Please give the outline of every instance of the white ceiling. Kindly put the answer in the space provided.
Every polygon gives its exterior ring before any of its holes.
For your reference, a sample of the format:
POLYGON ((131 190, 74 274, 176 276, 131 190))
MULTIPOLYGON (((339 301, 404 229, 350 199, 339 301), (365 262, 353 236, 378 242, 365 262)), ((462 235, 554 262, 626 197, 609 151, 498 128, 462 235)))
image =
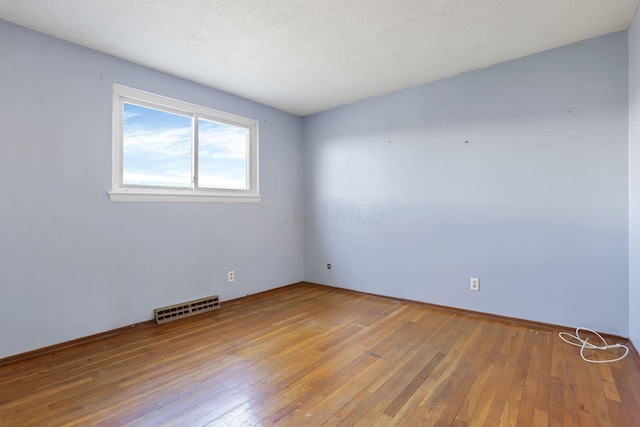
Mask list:
POLYGON ((0 0, 0 18, 50 35, 299 115, 304 115, 386 93, 627 28, 640 0, 261 0, 0 0))

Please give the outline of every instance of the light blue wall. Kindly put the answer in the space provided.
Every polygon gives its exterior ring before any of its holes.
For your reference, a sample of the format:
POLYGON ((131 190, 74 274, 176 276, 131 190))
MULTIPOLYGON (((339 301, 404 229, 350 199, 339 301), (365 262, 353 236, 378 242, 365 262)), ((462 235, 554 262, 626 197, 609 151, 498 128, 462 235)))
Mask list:
POLYGON ((637 15, 628 31, 629 41, 629 168, 630 172, 629 179, 629 244, 629 335, 637 349, 640 344, 640 21, 637 15))
POLYGON ((301 147, 302 123, 298 117, 132 64, 0 21, 0 279, 0 358, 153 318, 152 308, 219 293, 222 301, 302 280, 302 225, 293 221, 277 221, 270 213, 277 207, 302 205, 301 147), (256 119, 260 121, 261 204, 110 203, 107 194, 111 185, 111 95, 113 82, 256 119), (236 281, 228 285, 226 275, 229 269, 235 269, 236 281))
POLYGON ((351 289, 563 325, 582 326, 625 336, 628 332, 628 165, 627 161, 628 93, 627 33, 620 32, 306 117, 304 122, 305 230, 305 280, 351 289), (469 291, 470 276, 481 278, 481 292, 469 291))
POLYGON ((640 186, 640 132, 637 103, 640 56, 637 22, 629 32, 631 78, 627 89, 627 32, 614 34, 302 118, 138 66, 0 21, 0 196, 0 358, 149 319, 155 307, 213 294, 224 300, 302 280, 551 323, 586 326, 640 340, 640 222, 640 199, 632 191, 640 186), (260 120, 262 204, 256 205, 212 204, 109 203, 111 175, 111 84, 118 83, 260 120), (630 134, 631 196, 628 204, 627 130, 630 134), (481 277, 481 293, 468 291, 469 276, 481 277), (236 270, 236 282, 226 284, 226 271, 236 270), (304 189, 306 214, 299 215, 304 189))

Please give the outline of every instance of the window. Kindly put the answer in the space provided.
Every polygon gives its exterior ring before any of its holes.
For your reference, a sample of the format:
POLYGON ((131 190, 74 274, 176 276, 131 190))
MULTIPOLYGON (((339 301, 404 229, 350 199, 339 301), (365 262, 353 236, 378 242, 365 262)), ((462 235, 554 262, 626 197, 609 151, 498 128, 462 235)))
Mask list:
POLYGON ((137 201, 260 202, 258 188, 258 121, 114 84, 113 95, 113 188, 109 194, 112 201, 137 201))

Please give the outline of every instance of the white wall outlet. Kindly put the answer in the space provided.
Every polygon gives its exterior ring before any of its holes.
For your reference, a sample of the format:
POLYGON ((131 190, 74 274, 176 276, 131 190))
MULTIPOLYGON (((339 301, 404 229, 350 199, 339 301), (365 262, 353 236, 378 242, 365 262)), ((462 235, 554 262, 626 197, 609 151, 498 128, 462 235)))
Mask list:
POLYGON ((229 271, 228 272, 228 282, 233 282, 235 278, 235 274, 233 270, 229 271))
POLYGON ((470 277, 470 290, 477 291, 481 290, 480 289, 480 280, 481 279, 472 277, 471 279, 470 277))

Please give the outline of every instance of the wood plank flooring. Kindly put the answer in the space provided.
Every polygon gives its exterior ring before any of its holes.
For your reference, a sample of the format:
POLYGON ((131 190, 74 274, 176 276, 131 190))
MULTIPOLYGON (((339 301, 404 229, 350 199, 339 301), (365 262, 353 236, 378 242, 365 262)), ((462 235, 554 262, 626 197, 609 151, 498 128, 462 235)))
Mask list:
POLYGON ((222 305, 221 310, 158 326, 148 325, 130 329, 122 334, 0 367, 0 426, 171 426, 322 426, 590 426, 605 427, 640 426, 640 366, 634 354, 613 364, 588 364, 579 357, 579 349, 563 343, 553 331, 491 318, 347 292, 309 284, 299 284, 222 305))

